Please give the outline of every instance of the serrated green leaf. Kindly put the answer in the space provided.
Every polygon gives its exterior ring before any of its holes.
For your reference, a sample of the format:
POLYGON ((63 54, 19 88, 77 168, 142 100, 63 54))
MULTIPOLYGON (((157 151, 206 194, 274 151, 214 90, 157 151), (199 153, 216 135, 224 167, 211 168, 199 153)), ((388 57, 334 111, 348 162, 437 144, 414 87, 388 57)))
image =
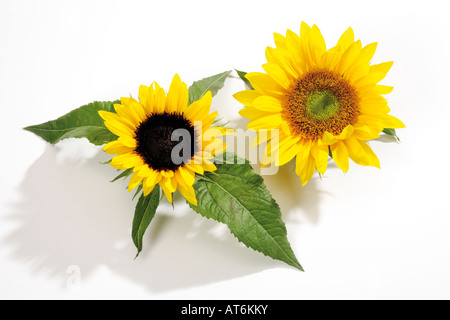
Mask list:
POLYGON ((230 75, 231 71, 227 71, 222 73, 196 81, 189 87, 189 104, 190 104, 200 99, 206 92, 211 91, 212 96, 216 95, 220 89, 224 86, 225 81, 229 75, 230 75))
POLYGON ((142 250, 143 244, 143 237, 147 229, 155 215, 158 206, 160 201, 160 188, 156 185, 152 192, 145 197, 142 193, 139 199, 136 207, 135 214, 133 221, 132 232, 132 238, 135 245, 138 251, 136 257, 137 258, 142 250))
MULTIPOLYGON (((280 208, 267 189, 261 176, 255 173, 249 163, 245 160, 245 164, 219 164, 214 174, 207 173, 194 183, 198 206, 190 204, 191 208, 203 216, 216 220, 227 225, 234 236, 245 245, 274 259, 283 261, 290 265, 303 270, 296 258, 287 239, 287 231, 281 216, 280 208)), ((234 156, 237 163, 237 157, 234 156)))
POLYGON ((240 78, 243 80, 249 89, 254 90, 254 89, 250 82, 245 76, 247 73, 247 72, 237 70, 236 68, 235 70, 240 78))
POLYGON ((113 106, 114 102, 94 102, 78 108, 55 120, 40 124, 26 127, 25 130, 32 132, 39 136, 51 144, 55 144, 60 141, 69 138, 86 138, 95 145, 102 145, 118 138, 104 126, 104 121, 98 114, 99 110, 114 112, 113 106))

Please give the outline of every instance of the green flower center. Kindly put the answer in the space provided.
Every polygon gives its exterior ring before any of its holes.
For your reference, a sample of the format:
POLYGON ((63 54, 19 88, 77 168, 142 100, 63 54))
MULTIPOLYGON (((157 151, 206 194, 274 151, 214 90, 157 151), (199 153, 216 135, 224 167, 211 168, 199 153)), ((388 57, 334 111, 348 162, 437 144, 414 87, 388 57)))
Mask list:
POLYGON ((331 93, 327 91, 322 91, 320 92, 315 92, 309 95, 306 103, 306 107, 308 115, 313 119, 318 120, 328 120, 336 114, 339 109, 339 102, 337 98, 331 93))

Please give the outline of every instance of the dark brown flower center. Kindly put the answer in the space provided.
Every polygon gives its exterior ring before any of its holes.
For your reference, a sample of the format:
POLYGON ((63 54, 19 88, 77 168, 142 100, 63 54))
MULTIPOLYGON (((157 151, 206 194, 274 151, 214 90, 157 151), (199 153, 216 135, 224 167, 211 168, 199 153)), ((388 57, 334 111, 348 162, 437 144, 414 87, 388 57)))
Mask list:
POLYGON ((160 114, 152 114, 144 121, 140 125, 135 132, 135 137, 137 142, 137 146, 135 150, 149 167, 157 171, 174 171, 185 164, 188 163, 198 150, 198 136, 191 122, 181 114, 177 113, 164 113, 160 114))

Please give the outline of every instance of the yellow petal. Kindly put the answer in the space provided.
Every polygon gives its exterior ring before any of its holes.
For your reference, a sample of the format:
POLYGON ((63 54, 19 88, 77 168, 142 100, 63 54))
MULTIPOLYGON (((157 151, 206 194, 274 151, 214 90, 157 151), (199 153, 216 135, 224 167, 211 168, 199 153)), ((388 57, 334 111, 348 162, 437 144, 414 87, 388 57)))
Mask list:
POLYGON ((155 88, 155 95, 154 108, 153 108, 155 113, 160 114, 164 112, 165 110, 166 99, 166 95, 164 89, 159 86, 156 82, 154 82, 155 88))
POLYGON ((354 33, 352 28, 348 28, 341 36, 336 46, 337 50, 342 52, 346 51, 349 46, 353 43, 354 43, 354 33))
POLYGON ((290 57, 292 57, 292 63, 295 69, 300 73, 304 73, 308 71, 306 66, 308 65, 309 61, 308 57, 304 53, 301 39, 296 33, 290 30, 287 30, 286 37, 287 49, 290 57))
POLYGON ((161 176, 158 172, 152 170, 151 172, 148 176, 144 178, 144 184, 143 182, 144 191, 146 195, 150 193, 153 190, 154 186, 160 182, 162 178, 162 174, 161 176))
POLYGON ((98 113, 102 119, 108 122, 114 122, 116 121, 127 127, 131 130, 134 131, 136 127, 135 125, 128 120, 122 117, 116 113, 104 111, 105 110, 99 110, 98 113))
POLYGON ((368 45, 363 48, 362 48, 360 57, 359 58, 360 63, 367 64, 369 64, 375 53, 377 48, 377 44, 376 42, 368 45))
POLYGON ((133 172, 137 175, 138 175, 142 178, 146 178, 155 174, 153 170, 149 168, 147 164, 142 164, 144 165, 136 166, 133 168, 133 172))
POLYGON ((291 57, 289 56, 289 52, 283 48, 276 48, 276 49, 267 46, 266 51, 266 58, 269 63, 275 64, 279 66, 285 73, 290 79, 290 81, 294 81, 299 78, 300 74, 296 69, 291 57))
POLYGON ((312 156, 308 156, 304 163, 302 170, 300 172, 296 171, 300 179, 303 186, 307 184, 312 177, 314 173, 315 169, 315 162, 312 156))
POLYGON ((280 48, 287 49, 286 38, 282 35, 278 33, 274 33, 274 41, 277 48, 280 48))
POLYGON ((291 81, 281 67, 276 64, 268 63, 267 63, 263 65, 263 68, 271 78, 279 84, 284 90, 288 90, 289 89, 291 85, 291 81))
POLYGON ((287 163, 295 157, 301 149, 302 145, 298 143, 299 138, 294 138, 288 137, 284 139, 278 144, 279 151, 278 152, 278 157, 275 161, 275 165, 277 166, 281 166, 287 163))
POLYGON ((330 146, 330 147, 332 154, 333 159, 337 165, 342 171, 347 172, 349 168, 349 157, 347 149, 345 145, 342 141, 338 141, 338 142, 330 146))
POLYGON ((146 96, 146 102, 147 103, 143 104, 146 114, 148 115, 152 114, 154 110, 155 94, 154 88, 154 84, 152 84, 148 89, 146 96))
POLYGON ((107 154, 118 154, 131 153, 133 150, 134 149, 127 146, 125 146, 117 140, 109 143, 104 146, 103 149, 107 154))
POLYGON ((345 52, 343 53, 342 58, 340 64, 337 68, 337 72, 344 75, 348 80, 349 76, 348 74, 347 74, 352 66, 356 63, 358 58, 360 55, 362 46, 361 41, 358 40, 349 46, 345 52))
POLYGON ((126 125, 121 121, 105 121, 105 126, 113 133, 118 136, 130 136, 130 137, 134 136, 134 132, 130 127, 126 125))
POLYGON ((147 183, 147 179, 144 178, 143 183, 143 195, 146 196, 150 194, 153 190, 156 185, 157 184, 153 184, 147 183))
POLYGON ((185 199, 195 206, 197 206, 197 201, 194 188, 192 187, 194 186, 188 186, 178 185, 178 191, 182 194, 185 199))
POLYGON ((208 114, 210 110, 212 99, 212 95, 210 91, 209 91, 204 94, 202 98, 194 102, 186 108, 185 115, 192 121, 199 121, 204 119, 208 114))
POLYGON ((332 134, 328 132, 325 132, 320 140, 320 143, 326 145, 330 145, 336 143, 338 140, 339 139, 332 134))
POLYGON ((142 165, 143 163, 142 159, 136 154, 132 153, 128 153, 124 154, 120 154, 112 158, 110 165, 118 169, 127 169, 132 168, 138 165, 142 165))
POLYGON ((182 112, 187 106, 189 95, 188 90, 186 84, 182 82, 178 74, 175 74, 170 86, 167 96, 166 103, 166 112, 182 112))
POLYGON ((128 98, 122 97, 121 100, 121 104, 126 107, 123 110, 129 117, 132 121, 135 126, 139 126, 140 123, 146 118, 146 114, 143 107, 138 101, 133 98, 128 98))
POLYGON ((320 174, 324 174, 327 168, 329 155, 329 150, 328 145, 320 145, 317 143, 313 143, 311 146, 311 155, 313 156, 317 170, 320 174))
POLYGON ((140 102, 143 106, 147 106, 148 103, 147 103, 149 92, 149 87, 145 86, 146 85, 141 85, 139 89, 139 100, 140 102))
POLYGON ((311 29, 311 28, 306 22, 302 21, 301 23, 300 30, 300 37, 305 37, 307 34, 311 29))
POLYGON ((404 128, 406 127, 404 123, 400 120, 395 117, 390 115, 386 115, 381 119, 382 125, 383 123, 384 128, 404 128))
POLYGON ((361 114, 381 115, 383 116, 389 113, 390 109, 388 106, 387 100, 383 97, 379 95, 378 96, 370 97, 361 99, 360 104, 360 108, 361 114))
POLYGON ((392 62, 394 61, 386 62, 370 66, 370 72, 373 73, 381 73, 385 75, 387 74, 392 67, 394 62, 392 62))
POLYGON ((252 120, 247 126, 248 129, 256 130, 263 129, 272 129, 279 128, 281 125, 283 121, 281 114, 273 114, 271 115, 252 120))
POLYGON ((308 140, 300 143, 300 148, 296 158, 296 169, 297 175, 301 176, 300 175, 300 173, 303 169, 310 154, 311 148, 311 144, 312 144, 310 140, 308 140))
POLYGON ((253 139, 251 144, 251 148, 253 148, 263 143, 265 143, 272 138, 272 130, 266 130, 262 129, 257 132, 255 137, 253 139))
POLYGON ((143 178, 136 174, 133 174, 130 180, 128 187, 128 191, 132 191, 135 188, 141 183, 143 178))
POLYGON ((161 182, 160 180, 159 184, 163 191, 166 196, 167 200, 170 202, 172 202, 172 193, 176 191, 177 185, 176 179, 172 178, 162 177, 161 182))
POLYGON ((177 172, 178 172, 181 178, 182 178, 186 185, 193 185, 193 184, 195 181, 195 172, 191 171, 190 170, 183 167, 179 167, 177 172))
POLYGON ((354 131, 354 127, 352 125, 348 125, 348 126, 344 128, 342 132, 341 132, 337 138, 340 140, 346 139, 352 135, 354 131))
POLYGON ((321 67, 321 59, 322 55, 326 52, 326 44, 324 39, 317 25, 313 25, 311 29, 310 30, 309 42, 311 47, 312 59, 317 67, 321 67))
POLYGON ((199 164, 186 164, 187 169, 189 169, 189 170, 199 174, 202 175, 204 174, 204 168, 199 164))
POLYGON ((124 145, 125 146, 130 148, 135 149, 137 145, 136 139, 132 137, 128 136, 120 136, 117 141, 124 145))
POLYGON ((380 168, 380 164, 379 160, 375 154, 369 146, 365 141, 357 140, 354 136, 344 141, 346 147, 349 155, 352 160, 356 163, 360 165, 367 166, 372 166, 380 168))
POLYGON ((262 111, 254 107, 247 107, 242 109, 238 112, 242 117, 243 117, 251 120, 263 117, 265 117, 272 114, 273 113, 262 111))
POLYGON ((271 95, 275 94, 278 95, 284 95, 285 89, 268 75, 268 74, 256 72, 246 74, 246 77, 257 91, 271 95))
POLYGON ((376 85, 375 89, 377 93, 383 95, 391 93, 393 91, 394 87, 390 86, 380 85, 376 85))
POLYGON ((215 164, 209 161, 203 161, 203 163, 201 165, 204 171, 212 172, 217 170, 217 168, 215 164))
POLYGON ((356 139, 363 140, 370 140, 375 139, 379 137, 379 133, 372 129, 367 125, 356 126, 356 123, 354 127, 355 128, 354 132, 354 136, 356 139))
POLYGON ((254 90, 245 90, 234 94, 233 97, 242 104, 246 106, 252 106, 253 102, 256 98, 260 96, 261 95, 254 90))
MULTIPOLYGON (((202 128, 203 130, 207 130, 214 122, 217 116, 218 116, 218 112, 216 111, 212 113, 203 117, 202 122, 202 128)), ((195 126, 195 122, 194 120, 194 124, 195 126)))
POLYGON ((270 113, 278 113, 282 111, 282 107, 281 102, 280 100, 273 97, 267 96, 260 96, 253 101, 253 106, 259 110, 270 113))

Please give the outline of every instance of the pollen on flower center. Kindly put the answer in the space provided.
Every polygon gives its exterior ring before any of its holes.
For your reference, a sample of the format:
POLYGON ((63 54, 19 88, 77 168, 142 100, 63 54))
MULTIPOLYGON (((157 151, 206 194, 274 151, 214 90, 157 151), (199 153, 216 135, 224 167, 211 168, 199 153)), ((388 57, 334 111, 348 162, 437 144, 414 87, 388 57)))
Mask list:
POLYGON ((152 114, 144 121, 140 125, 135 132, 137 144, 135 151, 139 154, 148 166, 157 171, 174 171, 189 161, 198 149, 197 142, 198 138, 193 126, 190 121, 184 118, 183 115, 176 113, 164 113, 158 114, 152 114), (173 161, 172 156, 172 152, 175 146, 179 144, 182 140, 173 139, 173 134, 178 129, 185 129, 190 135, 190 152, 185 152, 182 148, 179 155, 182 161, 178 164, 173 161))
POLYGON ((325 131, 329 132, 335 135, 340 134, 344 128, 350 124, 354 124, 359 114, 359 100, 358 95, 353 87, 344 79, 335 73, 327 70, 321 70, 308 72, 297 81, 286 95, 283 104, 283 117, 285 118, 294 134, 310 140, 316 140, 322 137, 325 131))

